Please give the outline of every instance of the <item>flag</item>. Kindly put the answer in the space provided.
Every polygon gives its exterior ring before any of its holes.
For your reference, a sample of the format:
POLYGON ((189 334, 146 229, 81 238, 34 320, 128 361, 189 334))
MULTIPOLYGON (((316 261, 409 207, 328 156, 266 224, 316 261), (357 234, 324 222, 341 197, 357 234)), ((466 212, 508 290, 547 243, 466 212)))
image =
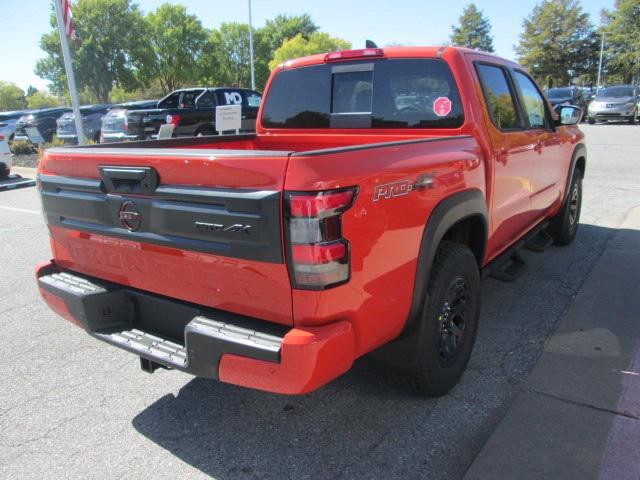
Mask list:
POLYGON ((75 40, 75 31, 72 17, 71 6, 71 0, 57 0, 61 2, 64 25, 66 35, 70 40, 75 40))

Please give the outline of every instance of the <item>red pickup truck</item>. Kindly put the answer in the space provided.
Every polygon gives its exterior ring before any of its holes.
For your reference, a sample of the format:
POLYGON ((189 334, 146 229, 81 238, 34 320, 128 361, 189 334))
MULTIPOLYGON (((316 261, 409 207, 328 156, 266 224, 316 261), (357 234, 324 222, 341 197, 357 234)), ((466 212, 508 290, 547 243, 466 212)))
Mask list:
POLYGON ((489 275, 512 281, 525 266, 518 250, 523 247, 541 251, 552 243, 567 245, 574 239, 578 225, 586 152, 577 122, 582 112, 569 105, 555 113, 533 80, 521 66, 482 52, 450 47, 349 50, 315 55, 282 63, 270 76, 254 134, 180 139, 49 149, 39 167, 38 181, 54 259, 36 267, 41 295, 54 311, 99 339, 140 356, 142 369, 151 372, 162 367, 270 392, 301 394, 317 388, 347 371, 355 359, 375 350, 386 357, 419 393, 442 396, 460 380, 469 358, 478 327, 481 277, 489 275))

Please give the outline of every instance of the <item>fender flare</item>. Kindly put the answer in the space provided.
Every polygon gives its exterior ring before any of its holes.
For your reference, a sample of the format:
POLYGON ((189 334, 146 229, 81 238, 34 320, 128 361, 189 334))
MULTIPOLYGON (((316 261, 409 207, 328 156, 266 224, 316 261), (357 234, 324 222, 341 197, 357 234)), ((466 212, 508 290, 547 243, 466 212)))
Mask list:
MULTIPOLYGON (((584 144, 580 143, 575 146, 572 156, 566 180, 565 190, 564 191, 562 201, 563 206, 568 196, 570 187, 571 181, 575 172, 577 162, 579 158, 583 158, 585 163, 585 170, 586 168, 587 154, 587 150, 584 144)), ((586 173, 582 171, 583 175, 586 173)))
POLYGON ((433 210, 426 222, 421 241, 414 283, 412 302, 409 313, 399 339, 411 332, 421 315, 432 265, 441 241, 448 230, 459 221, 472 217, 476 217, 480 219, 484 228, 481 251, 479 260, 479 269, 485 252, 488 234, 488 212, 486 202, 483 193, 477 188, 456 193, 442 200, 433 210))

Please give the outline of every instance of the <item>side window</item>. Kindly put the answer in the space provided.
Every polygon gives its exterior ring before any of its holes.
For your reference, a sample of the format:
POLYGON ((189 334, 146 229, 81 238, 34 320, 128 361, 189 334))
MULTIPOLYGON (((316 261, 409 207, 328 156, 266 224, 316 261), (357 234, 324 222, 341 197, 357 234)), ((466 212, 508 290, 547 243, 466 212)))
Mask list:
POLYGON ((544 101, 538 90, 532 80, 527 76, 521 72, 515 71, 515 80, 519 88, 522 95, 524 113, 531 128, 546 128, 544 101))
POLYGON ((210 91, 206 91, 205 93, 200 96, 197 100, 197 106, 198 108, 202 108, 211 107, 215 105, 215 99, 213 93, 210 91))
POLYGON ((177 108, 180 94, 180 92, 175 92, 159 102, 158 107, 159 108, 177 108))
POLYGON ((195 108, 195 101, 198 96, 203 92, 201 91, 186 91, 188 92, 183 92, 180 101, 178 108, 195 108))
POLYGON ((240 92, 234 91, 230 91, 226 90, 224 91, 218 91, 219 100, 221 105, 242 105, 242 96, 240 92))
POLYGON ((246 97, 246 102, 248 107, 254 108, 258 108, 260 105, 261 100, 261 96, 259 94, 251 92, 247 92, 246 97))
POLYGON ((517 112, 513 96, 503 69, 499 67, 483 64, 477 64, 477 70, 481 83, 488 109, 493 122, 496 127, 502 130, 515 128, 519 127, 518 122, 517 112))

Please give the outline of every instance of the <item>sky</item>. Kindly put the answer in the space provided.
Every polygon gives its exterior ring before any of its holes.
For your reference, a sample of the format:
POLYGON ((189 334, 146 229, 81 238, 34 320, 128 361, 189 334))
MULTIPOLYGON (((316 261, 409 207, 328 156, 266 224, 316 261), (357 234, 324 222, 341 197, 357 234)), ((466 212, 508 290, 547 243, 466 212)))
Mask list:
MULTIPOLYGON (((321 30, 351 42, 354 48, 364 47, 365 39, 373 39, 378 45, 397 44, 414 46, 440 44, 448 40, 452 25, 457 24, 458 17, 469 0, 430 1, 426 0, 395 0, 391 1, 357 0, 252 0, 252 13, 254 29, 263 25, 265 21, 281 13, 290 15, 308 13, 321 30)), ((4 5, 0 19, 0 44, 2 48, 2 66, 0 70, 0 80, 13 82, 25 90, 30 84, 40 89, 46 88, 47 82, 33 73, 36 60, 44 56, 38 45, 41 35, 49 30, 50 0, 34 0, 20 1, 0 0, 4 5)), ((476 4, 491 22, 496 54, 515 60, 514 45, 518 42, 523 20, 535 6, 536 1, 476 0, 476 4)), ((186 6, 189 12, 197 15, 206 28, 215 28, 224 22, 248 22, 248 6, 246 0, 169 0, 186 6)), ((592 22, 598 25, 602 8, 612 9, 615 0, 582 0, 583 9, 591 15, 592 22)), ((140 7, 146 13, 168 0, 137 0, 140 7)))

